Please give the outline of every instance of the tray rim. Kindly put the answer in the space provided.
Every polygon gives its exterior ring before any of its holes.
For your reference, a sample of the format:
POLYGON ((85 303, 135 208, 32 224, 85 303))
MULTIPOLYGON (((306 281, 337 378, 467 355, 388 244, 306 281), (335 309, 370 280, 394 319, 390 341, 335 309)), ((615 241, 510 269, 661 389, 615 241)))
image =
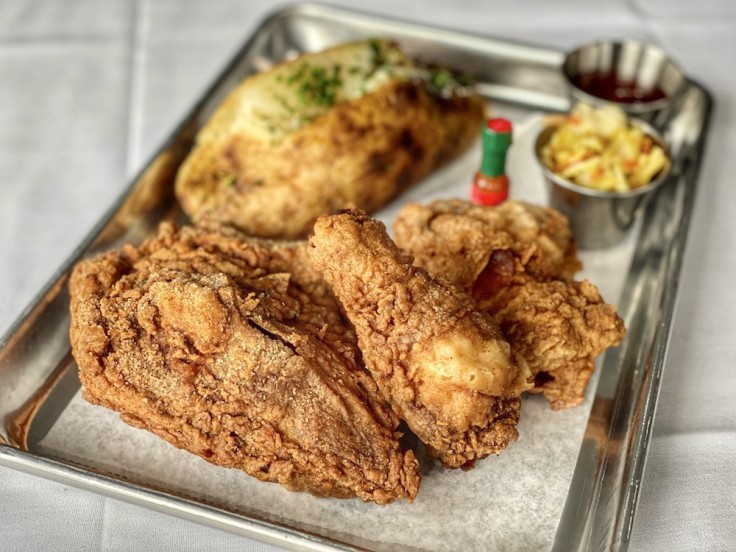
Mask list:
MULTIPOLYGON (((588 538, 586 542, 573 543, 560 538, 559 525, 552 550, 589 550, 585 545, 594 546, 596 550, 627 550, 630 539, 650 442, 661 380, 663 376, 671 333, 679 298, 679 285, 682 266, 687 246, 687 237, 697 195, 697 184, 708 138, 715 104, 712 93, 697 80, 687 77, 688 89, 695 88, 705 98, 702 122, 698 139, 693 143, 694 149, 688 152, 687 162, 682 168, 692 173, 683 191, 682 210, 666 261, 659 303, 661 311, 646 359, 650 366, 641 371, 640 386, 633 405, 628 408, 631 424, 626 435, 626 446, 618 461, 620 470, 620 492, 612 520, 606 518, 605 513, 597 516, 591 523, 607 526, 604 539, 586 524, 578 524, 581 531, 576 537, 588 538)), ((644 248, 637 242, 627 280, 631 280, 635 258, 644 248)), ((652 200, 647 207, 647 213, 641 218, 651 221, 656 202, 652 200)), ((582 449, 573 476, 573 482, 578 470, 584 471, 588 468, 582 461, 582 449)), ((622 394, 616 392, 614 410, 619 408, 622 394)), ((596 496, 593 510, 598 510, 602 501, 596 496)), ((609 463, 609 458, 603 453, 602 465, 609 463)), ((668 192, 664 188, 657 191, 657 197, 668 192)), ((569 493, 564 510, 568 510, 571 497, 569 493)), ((602 383, 599 379, 596 400, 602 383)), ((613 432, 613 422, 608 429, 613 432)), ((571 512, 563 511, 563 517, 571 512)), ((675 161, 683 160, 681 155, 675 161)), ((679 174, 679 178, 688 178, 679 174)), ((619 378, 618 385, 623 383, 619 378)))
MULTIPOLYGON (((25 450, 0 441, 0 465, 101 494, 181 518, 201 523, 294 550, 364 550, 358 547, 321 534, 315 534, 283 524, 232 512, 221 506, 216 507, 199 500, 101 473, 67 460, 60 460, 25 450)), ((53 288, 66 278, 71 268, 93 245, 96 239, 129 197, 139 180, 156 159, 168 149, 213 93, 228 77, 247 50, 253 46, 259 36, 280 19, 305 14, 315 14, 330 17, 361 17, 376 23, 412 28, 416 32, 434 32, 467 39, 468 43, 506 45, 516 48, 528 48, 531 56, 541 54, 549 64, 555 64, 562 54, 559 50, 533 44, 463 32, 450 28, 401 19, 381 14, 316 2, 295 2, 278 7, 265 15, 227 61, 218 74, 202 92, 162 143, 141 167, 118 197, 12 324, 0 340, 0 351, 10 344, 20 329, 37 311, 53 288)), ((665 274, 662 298, 664 310, 652 344, 653 358, 651 369, 638 397, 642 403, 633 437, 636 442, 626 448, 635 451, 624 487, 623 507, 618 508, 610 547, 622 550, 627 548, 637 503, 656 406, 661 378, 663 374, 677 301, 680 276, 697 191, 695 184, 684 207, 673 243, 672 260, 665 274)), ((694 158, 694 184, 698 179, 715 103, 711 92, 697 80, 687 78, 688 82, 706 97, 706 108, 694 158)), ((556 111, 558 104, 552 102, 545 108, 556 111)), ((557 536, 553 548, 558 549, 557 536)))

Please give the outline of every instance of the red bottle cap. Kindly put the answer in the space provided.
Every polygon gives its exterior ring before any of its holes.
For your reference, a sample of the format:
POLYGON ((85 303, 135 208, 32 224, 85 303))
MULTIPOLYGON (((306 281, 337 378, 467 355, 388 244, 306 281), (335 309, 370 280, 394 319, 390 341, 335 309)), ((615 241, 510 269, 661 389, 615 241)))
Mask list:
POLYGON ((512 125, 510 121, 506 119, 502 118, 492 118, 487 121, 487 127, 491 130, 497 133, 510 133, 512 130, 512 125))

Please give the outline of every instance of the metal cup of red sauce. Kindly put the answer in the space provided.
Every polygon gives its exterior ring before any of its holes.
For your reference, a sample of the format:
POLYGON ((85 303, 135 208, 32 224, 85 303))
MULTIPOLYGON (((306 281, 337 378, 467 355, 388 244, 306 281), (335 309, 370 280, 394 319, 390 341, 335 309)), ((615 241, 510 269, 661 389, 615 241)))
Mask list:
POLYGON ((601 41, 584 45, 566 55, 562 68, 563 74, 568 82, 570 95, 573 103, 580 101, 596 106, 614 102, 629 115, 651 122, 670 105, 671 101, 686 82, 684 75, 677 65, 659 47, 632 40, 621 42, 601 41))

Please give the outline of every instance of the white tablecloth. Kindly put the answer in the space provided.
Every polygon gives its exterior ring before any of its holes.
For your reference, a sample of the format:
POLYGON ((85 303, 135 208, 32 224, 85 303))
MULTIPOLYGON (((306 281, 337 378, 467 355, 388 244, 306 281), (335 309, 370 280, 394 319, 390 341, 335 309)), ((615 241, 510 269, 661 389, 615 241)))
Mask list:
MULTIPOLYGON (((4 332, 171 129, 240 44, 277 4, 263 0, 103 0, 2 0, 0 12, 0 334, 4 332)), ((548 2, 540 0, 517 2, 495 0, 411 1, 380 0, 369 3, 342 0, 339 4, 508 39, 568 49, 584 41, 606 37, 635 37, 659 44, 678 60, 687 74, 705 84, 714 93, 716 108, 682 275, 679 301, 631 546, 631 550, 736 550, 736 318, 734 280, 736 269, 736 187, 733 183, 736 172, 736 3, 729 0, 631 0, 548 2)), ((0 550, 278 550, 268 545, 0 467, 0 550)))

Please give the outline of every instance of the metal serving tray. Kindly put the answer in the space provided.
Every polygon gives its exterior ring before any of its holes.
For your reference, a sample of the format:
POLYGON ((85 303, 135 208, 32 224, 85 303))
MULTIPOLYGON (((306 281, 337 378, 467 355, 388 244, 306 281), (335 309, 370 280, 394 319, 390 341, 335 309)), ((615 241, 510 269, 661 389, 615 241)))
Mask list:
MULTIPOLYGON (((172 191, 173 176, 192 143, 193 137, 234 84, 263 66, 300 51, 315 51, 336 43, 367 36, 388 36, 398 39, 406 50, 466 71, 476 77, 479 91, 496 105, 517 109, 564 111, 570 107, 559 69, 564 56, 560 51, 465 34, 331 7, 306 4, 282 9, 266 19, 150 162, 55 275, 0 342, 0 464, 293 549, 308 550, 353 550, 370 548, 373 544, 347 534, 327 534, 260 517, 252 512, 233 511, 212 500, 201 500, 106 468, 47 455, 39 445, 80 386, 69 350, 67 277, 72 266, 81 257, 125 243, 135 243, 152 234, 162 218, 180 216, 172 191)), ((709 92, 690 80, 670 111, 656 123, 674 153, 674 181, 660 190, 644 211, 618 308, 628 327, 628 339, 618 348, 607 353, 553 546, 553 550, 603 550, 627 548, 675 306, 681 264, 712 105, 709 92)))

